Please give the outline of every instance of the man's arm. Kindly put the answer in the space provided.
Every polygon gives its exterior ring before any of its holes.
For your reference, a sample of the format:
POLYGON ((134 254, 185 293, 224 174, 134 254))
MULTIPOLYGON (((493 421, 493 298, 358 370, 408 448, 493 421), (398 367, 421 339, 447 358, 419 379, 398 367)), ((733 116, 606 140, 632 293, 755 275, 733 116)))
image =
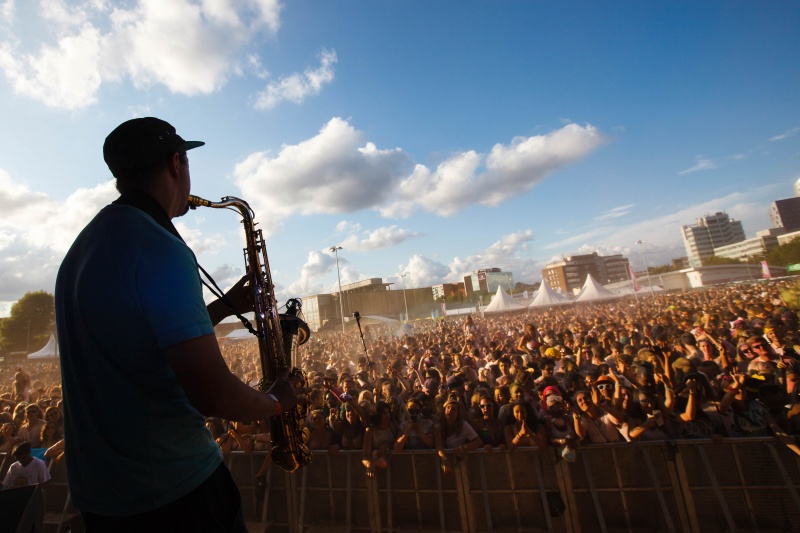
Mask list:
POLYGON ((230 307, 226 300, 240 313, 245 313, 253 310, 253 301, 250 287, 246 286, 248 280, 248 276, 243 276, 225 295, 224 297, 216 300, 207 305, 207 309, 213 326, 217 326, 223 319, 235 313, 230 307))
POLYGON ((214 416, 230 420, 240 421, 263 420, 279 414, 281 409, 285 410, 294 407, 298 400, 298 395, 305 393, 306 389, 297 388, 285 378, 279 378, 268 392, 275 395, 281 406, 268 395, 246 385, 230 372, 220 352, 215 336, 210 334, 179 343, 165 349, 165 353, 169 362, 190 402, 205 416, 214 416))

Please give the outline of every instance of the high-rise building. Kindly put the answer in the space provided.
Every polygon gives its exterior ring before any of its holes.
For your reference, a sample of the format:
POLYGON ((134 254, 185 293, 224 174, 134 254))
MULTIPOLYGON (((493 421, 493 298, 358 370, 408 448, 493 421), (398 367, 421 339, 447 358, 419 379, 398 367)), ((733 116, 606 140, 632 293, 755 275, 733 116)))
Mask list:
POLYGON ((714 255, 714 249, 739 242, 745 239, 742 223, 731 218, 726 213, 718 212, 712 215, 707 214, 697 219, 697 223, 693 225, 684 225, 681 229, 683 240, 690 266, 695 267, 702 267, 702 260, 714 255))
POLYGON ((589 274, 597 281, 602 284, 613 283, 629 279, 628 271, 629 265, 628 260, 620 254, 609 256, 600 256, 596 251, 592 254, 580 255, 566 257, 561 261, 549 264, 542 271, 543 278, 552 289, 559 289, 563 292, 572 291, 581 288, 589 274))
POLYGON ((514 287, 513 273, 509 272, 504 272, 499 268, 490 268, 488 269, 482 269, 475 271, 470 275, 464 277, 464 284, 467 296, 469 296, 474 292, 483 291, 492 294, 497 291, 497 286, 501 286, 508 292, 514 287))
POLYGON ((777 200, 770 205, 769 213, 771 224, 773 228, 784 228, 788 233, 800 229, 800 197, 790 198, 777 200))

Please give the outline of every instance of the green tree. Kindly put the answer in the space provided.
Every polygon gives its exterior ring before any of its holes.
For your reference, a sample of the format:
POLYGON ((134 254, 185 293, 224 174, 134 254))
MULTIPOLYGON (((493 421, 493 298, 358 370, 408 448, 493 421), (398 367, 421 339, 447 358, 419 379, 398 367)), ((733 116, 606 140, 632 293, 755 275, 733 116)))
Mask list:
POLYGON ((0 346, 5 350, 10 352, 17 351, 33 351, 39 349, 45 345, 54 327, 54 296, 46 291, 27 292, 11 308, 9 317, 0 322, 0 346))
POLYGON ((766 257, 768 264, 778 266, 786 266, 790 264, 795 264, 800 263, 800 239, 795 239, 786 244, 778 246, 769 252, 766 257))
POLYGON ((705 266, 723 265, 734 264, 741 264, 742 261, 732 258, 716 256, 711 256, 702 260, 702 265, 705 266))

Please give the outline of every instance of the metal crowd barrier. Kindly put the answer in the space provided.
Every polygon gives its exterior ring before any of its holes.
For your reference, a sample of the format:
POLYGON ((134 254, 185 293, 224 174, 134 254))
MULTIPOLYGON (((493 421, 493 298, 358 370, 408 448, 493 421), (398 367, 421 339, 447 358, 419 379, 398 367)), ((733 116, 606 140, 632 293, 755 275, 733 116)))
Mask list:
POLYGON ((800 531, 800 459, 773 438, 759 439, 726 439, 719 443, 703 440, 583 446, 573 464, 562 459, 552 450, 541 452, 521 449, 511 452, 477 450, 455 464, 455 475, 443 476, 437 455, 431 451, 388 454, 388 468, 369 479, 361 463, 361 452, 315 453, 312 464, 291 475, 271 466, 261 488, 254 479, 265 458, 265 453, 233 453, 225 459, 242 494, 244 515, 251 532, 325 533, 400 533, 408 531, 481 533, 528 532, 739 532, 800 531))

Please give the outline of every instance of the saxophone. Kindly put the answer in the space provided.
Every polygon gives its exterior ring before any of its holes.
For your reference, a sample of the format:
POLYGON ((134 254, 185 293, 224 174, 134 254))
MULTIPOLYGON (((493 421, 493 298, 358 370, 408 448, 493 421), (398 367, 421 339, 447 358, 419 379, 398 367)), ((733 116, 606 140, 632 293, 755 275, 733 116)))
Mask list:
MULTIPOLYGON (((245 324, 257 337, 259 347, 262 376, 258 388, 265 393, 278 377, 288 373, 289 379, 298 378, 296 387, 304 387, 306 381, 305 374, 297 366, 296 347, 308 340, 310 333, 308 326, 296 316, 301 306, 299 299, 292 299, 287 302, 287 313, 279 315, 265 244, 261 230, 255 228, 254 214, 247 202, 235 197, 223 197, 220 202, 212 202, 196 196, 188 196, 188 207, 232 208, 241 215, 246 237, 246 247, 244 251, 246 270, 250 277, 249 284, 253 294, 255 332, 249 324, 245 324)), ((292 472, 312 462, 312 455, 307 445, 310 433, 304 424, 309 408, 304 404, 298 403, 296 407, 270 419, 272 447, 271 456, 275 464, 287 471, 292 472)))

